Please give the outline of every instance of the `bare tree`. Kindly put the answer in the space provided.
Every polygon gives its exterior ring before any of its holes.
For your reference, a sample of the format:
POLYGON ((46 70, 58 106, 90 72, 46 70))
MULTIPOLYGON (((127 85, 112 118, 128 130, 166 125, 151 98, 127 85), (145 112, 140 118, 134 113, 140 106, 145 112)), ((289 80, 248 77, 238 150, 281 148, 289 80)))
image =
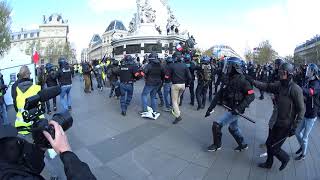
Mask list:
POLYGON ((254 58, 255 61, 260 64, 264 64, 273 61, 278 55, 278 54, 272 47, 272 46, 268 40, 264 41, 259 44, 257 55, 254 58))
POLYGON ((244 56, 245 56, 245 60, 250 61, 254 59, 254 56, 251 50, 247 49, 249 50, 246 50, 244 56))
POLYGON ((7 1, 0 1, 0 55, 4 55, 2 54, 7 51, 10 47, 10 30, 11 20, 10 16, 11 12, 11 8, 9 6, 6 2, 7 1))

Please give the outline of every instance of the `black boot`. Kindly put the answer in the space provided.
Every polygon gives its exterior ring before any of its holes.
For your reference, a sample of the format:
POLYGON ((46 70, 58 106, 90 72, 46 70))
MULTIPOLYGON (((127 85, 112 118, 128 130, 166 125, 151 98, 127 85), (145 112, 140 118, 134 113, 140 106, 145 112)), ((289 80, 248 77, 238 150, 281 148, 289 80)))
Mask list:
POLYGON ((279 169, 281 172, 286 167, 290 159, 289 155, 283 150, 282 149, 274 156, 278 157, 276 158, 281 161, 281 165, 279 169))
POLYGON ((176 124, 182 120, 181 116, 180 116, 174 120, 173 124, 176 124))
POLYGON ((248 145, 246 144, 244 144, 244 138, 235 134, 235 131, 233 130, 229 127, 228 129, 230 133, 236 141, 238 145, 239 146, 234 149, 234 150, 238 152, 240 152, 244 150, 248 149, 248 145))
POLYGON ((221 132, 222 127, 219 123, 215 122, 213 122, 212 129, 213 139, 213 143, 218 149, 221 148, 222 142, 221 144, 222 134, 222 130, 221 132))

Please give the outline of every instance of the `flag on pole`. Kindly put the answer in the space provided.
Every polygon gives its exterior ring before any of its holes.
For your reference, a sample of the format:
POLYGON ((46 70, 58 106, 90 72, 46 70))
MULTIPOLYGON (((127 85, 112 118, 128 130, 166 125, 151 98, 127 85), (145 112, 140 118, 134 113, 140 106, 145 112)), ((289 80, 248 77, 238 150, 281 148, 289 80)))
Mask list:
POLYGON ((178 45, 177 43, 176 48, 178 51, 182 51, 183 49, 183 48, 179 43, 178 45))
POLYGON ((34 63, 34 64, 38 64, 39 60, 39 55, 36 49, 34 47, 33 52, 32 58, 34 63))

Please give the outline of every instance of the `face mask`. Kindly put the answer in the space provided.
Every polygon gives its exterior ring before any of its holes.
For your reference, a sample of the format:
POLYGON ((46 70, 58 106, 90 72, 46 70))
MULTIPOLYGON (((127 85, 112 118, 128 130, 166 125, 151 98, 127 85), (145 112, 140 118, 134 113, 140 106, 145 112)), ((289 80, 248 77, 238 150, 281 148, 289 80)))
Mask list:
POLYGON ((287 87, 288 87, 290 80, 288 79, 281 79, 280 82, 282 86, 287 87))

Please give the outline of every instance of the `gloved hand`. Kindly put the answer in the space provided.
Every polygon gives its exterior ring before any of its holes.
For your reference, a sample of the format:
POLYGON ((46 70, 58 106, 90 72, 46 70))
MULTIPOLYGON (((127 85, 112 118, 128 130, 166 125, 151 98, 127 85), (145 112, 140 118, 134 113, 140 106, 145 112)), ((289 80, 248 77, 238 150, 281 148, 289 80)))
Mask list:
POLYGON ((232 110, 231 111, 232 115, 236 115, 240 114, 239 110, 238 109, 234 109, 232 110))
POLYGON ((211 115, 214 111, 212 110, 211 112, 208 110, 205 115, 205 117, 207 117, 211 115))
POLYGON ((252 86, 254 83, 254 79, 249 75, 245 75, 246 81, 247 79, 252 86))
POLYGON ((289 130, 288 137, 293 137, 291 136, 295 135, 296 129, 294 128, 292 128, 289 130))

